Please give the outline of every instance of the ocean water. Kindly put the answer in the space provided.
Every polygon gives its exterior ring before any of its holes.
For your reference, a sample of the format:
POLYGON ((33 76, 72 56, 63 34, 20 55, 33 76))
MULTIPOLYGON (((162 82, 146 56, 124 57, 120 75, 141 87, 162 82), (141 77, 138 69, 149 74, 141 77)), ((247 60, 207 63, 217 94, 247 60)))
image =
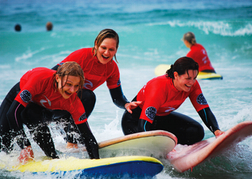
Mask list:
MULTIPOLYGON (((51 68, 72 52, 83 47, 92 47, 99 31, 105 28, 112 28, 119 34, 120 42, 117 54, 123 91, 128 100, 132 99, 146 82, 155 76, 154 71, 155 67, 160 64, 171 64, 181 56, 185 56, 188 50, 181 40, 184 33, 188 31, 194 32, 198 43, 202 44, 206 49, 210 59, 217 72, 224 76, 223 80, 200 80, 199 82, 210 107, 217 119, 221 130, 226 131, 231 127, 243 121, 252 121, 252 1, 248 0, 225 0, 221 1, 213 0, 138 0, 110 0, 106 1, 100 0, 46 0, 42 1, 36 0, 0 0, 0 69, 1 73, 0 104, 11 88, 28 69, 41 66, 51 68), (52 31, 47 32, 45 26, 49 20, 54 24, 52 31), (18 32, 14 31, 14 26, 18 23, 22 26, 22 30, 18 32)), ((167 160, 161 159, 165 166, 163 171, 157 175, 156 179, 193 178, 252 178, 252 163, 251 159, 252 145, 252 136, 233 147, 214 159, 210 159, 197 166, 193 170, 182 173, 176 172, 167 160)), ((95 90, 97 101, 95 108, 89 119, 89 124, 98 142, 121 136, 123 136, 121 128, 121 117, 124 111, 116 107, 113 103, 105 83, 95 90)), ((190 116, 203 124, 205 131, 205 138, 213 137, 212 133, 205 127, 189 100, 185 102, 177 111, 190 116)), ((0 178, 37 178, 27 173, 23 174, 0 170, 0 178)), ((52 124, 51 127, 56 147, 64 147, 64 142, 57 127, 52 124)), ((18 147, 11 157, 0 152, 0 160, 16 163, 15 158, 19 152, 18 147)), ((44 156, 36 144, 32 143, 36 157, 44 156)), ((74 154, 82 158, 84 154, 74 154)), ((73 176, 67 176, 62 178, 73 178, 73 176)))

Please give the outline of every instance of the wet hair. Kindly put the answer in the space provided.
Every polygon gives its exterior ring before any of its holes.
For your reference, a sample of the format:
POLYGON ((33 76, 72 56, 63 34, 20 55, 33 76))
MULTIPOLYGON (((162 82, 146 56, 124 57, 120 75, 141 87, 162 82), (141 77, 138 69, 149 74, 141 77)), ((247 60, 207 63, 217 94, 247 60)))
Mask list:
POLYGON ((16 32, 17 30, 18 32, 21 31, 21 25, 20 24, 16 24, 14 28, 16 32))
MULTIPOLYGON (((70 76, 80 77, 80 87, 78 91, 77 90, 77 94, 84 84, 84 73, 82 69, 78 63, 71 61, 73 62, 66 62, 62 65, 59 67, 58 68, 56 74, 55 72, 55 76, 57 74, 61 79, 61 84, 62 88, 61 86, 62 90, 64 86, 63 83, 63 77, 67 76, 67 80, 69 75, 70 76)), ((57 88, 58 86, 58 82, 57 84, 56 79, 55 77, 55 81, 57 88)))
POLYGON ((183 39, 184 40, 188 41, 189 43, 193 45, 194 44, 196 43, 196 39, 194 33, 190 32, 188 32, 184 34, 183 39))
POLYGON ((47 22, 46 27, 47 31, 51 31, 53 28, 53 24, 51 22, 47 22))
MULTIPOLYGON (((103 29, 97 36, 95 40, 94 45, 97 44, 98 48, 100 46, 104 39, 108 38, 112 38, 116 40, 116 49, 118 48, 119 44, 119 37, 118 35, 114 30, 110 29, 103 29)), ((95 47, 93 47, 94 55, 94 57, 97 53, 97 50, 96 52, 95 47)), ((116 55, 114 55, 115 60, 118 64, 117 58, 116 60, 116 55)))
POLYGON ((166 71, 166 73, 170 78, 174 79, 174 72, 176 72, 179 74, 177 75, 182 75, 186 73, 188 74, 188 70, 197 70, 198 72, 199 67, 197 62, 195 62, 192 58, 186 57, 182 57, 178 59, 177 59, 173 65, 171 65, 171 68, 166 71))

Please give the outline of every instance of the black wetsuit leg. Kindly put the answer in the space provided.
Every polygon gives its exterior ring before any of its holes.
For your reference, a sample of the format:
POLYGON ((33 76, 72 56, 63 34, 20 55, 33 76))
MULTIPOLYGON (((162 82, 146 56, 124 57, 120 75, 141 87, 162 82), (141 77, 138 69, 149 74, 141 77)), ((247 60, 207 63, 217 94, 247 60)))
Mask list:
POLYGON ((2 150, 8 153, 9 152, 12 150, 13 144, 12 146, 13 137, 11 137, 10 132, 11 129, 10 128, 9 123, 7 118, 7 114, 15 98, 19 92, 20 90, 19 83, 18 83, 12 87, 12 88, 8 93, 2 102, 0 108, 0 151, 2 150))
POLYGON ((50 131, 47 125, 47 123, 53 120, 53 112, 50 110, 38 105, 34 103, 29 103, 25 109, 22 113, 22 118, 24 123, 29 129, 29 131, 33 137, 34 141, 38 144, 45 154, 47 156, 53 158, 59 158, 56 152, 54 144, 51 136, 50 131))
POLYGON ((79 98, 80 98, 83 105, 84 106, 87 118, 89 117, 89 116, 92 112, 94 108, 96 101, 96 97, 93 91, 85 89, 82 89, 78 94, 79 98))
MULTIPOLYGON (((83 105, 84 106, 87 118, 89 117, 89 116, 92 112, 94 108, 96 101, 96 97, 93 91, 85 89, 82 89, 78 94, 79 98, 80 98, 83 105)), ((74 124, 73 125, 69 124, 65 131, 67 134, 67 142, 73 143, 77 143, 78 140, 81 143, 83 143, 83 140, 76 136, 75 138, 74 134, 77 133, 78 135, 79 131, 74 124)))
MULTIPOLYGON (((122 117, 122 124, 121 122, 122 129, 124 133, 124 135, 126 135, 136 133, 138 132, 138 124, 140 116, 142 109, 139 107, 136 108, 132 110, 132 114, 130 114, 126 109, 122 117)), ((135 98, 131 101, 136 101, 136 96, 135 98)))
POLYGON ((185 115, 175 112, 171 112, 169 115, 165 116, 156 116, 153 123, 151 127, 151 130, 165 130, 174 134, 178 139, 178 143, 181 144, 185 144, 189 145, 193 144, 202 140, 204 136, 204 130, 202 126, 198 122, 191 118, 185 115))

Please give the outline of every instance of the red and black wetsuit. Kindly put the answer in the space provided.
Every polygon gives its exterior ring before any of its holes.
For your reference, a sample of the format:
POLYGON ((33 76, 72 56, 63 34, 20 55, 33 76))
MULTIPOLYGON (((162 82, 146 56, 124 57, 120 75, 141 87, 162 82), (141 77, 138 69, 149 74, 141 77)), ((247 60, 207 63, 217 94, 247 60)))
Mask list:
MULTIPOLYGON (((123 109, 125 105, 128 101, 124 95, 122 91, 120 79, 120 75, 118 67, 115 61, 112 60, 106 64, 101 64, 98 59, 94 54, 92 48, 83 48, 73 52, 68 56, 60 63, 52 68, 56 70, 58 67, 64 63, 70 61, 74 61, 78 63, 82 68, 84 72, 85 82, 82 91, 77 95, 80 97, 86 111, 87 118, 90 115, 95 105, 96 97, 93 91, 105 82, 106 82, 108 88, 110 92, 114 104, 123 109)), ((72 143, 76 143, 77 141, 69 136, 67 141, 72 143)), ((68 132, 71 133, 71 131, 68 132)))
POLYGON ((215 72, 215 71, 212 65, 205 49, 201 44, 195 43, 197 44, 193 44, 190 48, 190 50, 186 56, 191 58, 198 63, 199 67, 199 71, 208 72, 215 72))
POLYGON ((204 132, 203 128, 199 123, 187 116, 174 112, 185 100, 188 96, 189 97, 194 107, 208 127, 212 131, 219 129, 215 118, 212 114, 206 100, 205 100, 198 82, 196 81, 189 91, 190 92, 178 91, 173 84, 172 79, 164 75, 155 78, 149 81, 138 93, 134 100, 142 101, 142 104, 137 108, 133 110, 133 114, 129 114, 126 110, 123 116, 122 123, 123 130, 125 134, 135 133, 135 132, 160 129, 169 131, 176 135, 179 143, 184 144, 192 144, 201 140, 204 136, 204 132))
POLYGON ((94 91, 98 87, 106 81, 108 87, 113 101, 118 107, 123 108, 128 101, 123 94, 121 86, 119 69, 115 61, 112 60, 106 64, 101 64, 97 58, 94 54, 91 48, 83 48, 73 52, 68 56, 60 63, 52 68, 57 70, 58 66, 68 61, 74 61, 78 63, 82 68, 84 72, 85 82, 84 87, 83 85, 82 95, 78 95, 83 97, 81 99, 86 110, 87 116, 89 116, 92 111, 94 106, 95 100, 95 95, 89 91, 94 91), (93 99, 89 96, 94 96, 93 99), (92 100, 94 103, 90 104, 92 100), (85 100, 85 98, 90 100, 85 100))
MULTIPOLYGON (((22 134, 18 141, 21 148, 31 145, 27 139, 23 130, 23 123, 34 132, 35 127, 42 125, 38 130, 36 129, 35 141, 38 143, 47 156, 57 158, 53 142, 52 143, 51 137, 48 133, 49 131, 46 125, 45 127, 46 122, 56 121, 65 116, 69 116, 66 119, 68 123, 75 123, 80 131, 80 133, 84 139, 87 148, 90 156, 90 158, 99 158, 98 149, 98 145, 93 135, 88 126, 84 107, 81 102, 76 93, 71 95, 68 99, 64 99, 55 85, 54 80, 56 71, 50 69, 39 67, 41 68, 36 68, 29 71, 23 75, 18 86, 16 85, 5 98, 8 99, 8 95, 17 92, 19 87, 19 91, 6 114, 0 114, 7 116, 9 126, 1 126, 4 130, 4 134, 7 135, 12 130, 17 133, 12 135, 22 134), (93 143, 89 142, 93 140, 93 143)), ((10 147, 7 143, 6 148, 10 147)), ((1 118, 2 120, 7 118, 1 118)))

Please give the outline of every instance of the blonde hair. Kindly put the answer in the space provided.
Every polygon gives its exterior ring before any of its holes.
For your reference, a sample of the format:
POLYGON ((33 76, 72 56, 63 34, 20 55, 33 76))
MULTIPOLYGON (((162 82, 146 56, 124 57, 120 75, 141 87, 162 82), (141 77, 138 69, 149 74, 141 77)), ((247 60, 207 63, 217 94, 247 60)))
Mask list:
MULTIPOLYGON (((67 76, 67 80, 69 75, 70 76, 80 77, 80 87, 78 91, 76 92, 78 93, 80 91, 84 84, 84 73, 82 69, 78 63, 71 61, 73 62, 66 62, 62 65, 59 67, 58 68, 56 73, 54 74, 57 75, 62 79, 64 78, 62 77, 67 76)), ((64 86, 63 83, 63 79, 62 81, 61 79, 61 85, 62 87, 61 86, 62 90, 64 86)), ((58 83, 56 82, 56 78, 55 80, 56 85, 58 88, 58 83)))
MULTIPOLYGON (((94 45, 96 44, 99 47, 103 41, 103 40, 107 38, 111 38, 116 40, 116 49, 118 48, 119 44, 119 37, 118 35, 114 30, 110 29, 103 29, 97 36, 95 40, 94 45)), ((95 47, 93 47, 94 57, 97 53, 97 49, 96 51, 95 47)), ((118 63, 117 59, 116 58, 116 53, 114 56, 116 62, 118 63)))

